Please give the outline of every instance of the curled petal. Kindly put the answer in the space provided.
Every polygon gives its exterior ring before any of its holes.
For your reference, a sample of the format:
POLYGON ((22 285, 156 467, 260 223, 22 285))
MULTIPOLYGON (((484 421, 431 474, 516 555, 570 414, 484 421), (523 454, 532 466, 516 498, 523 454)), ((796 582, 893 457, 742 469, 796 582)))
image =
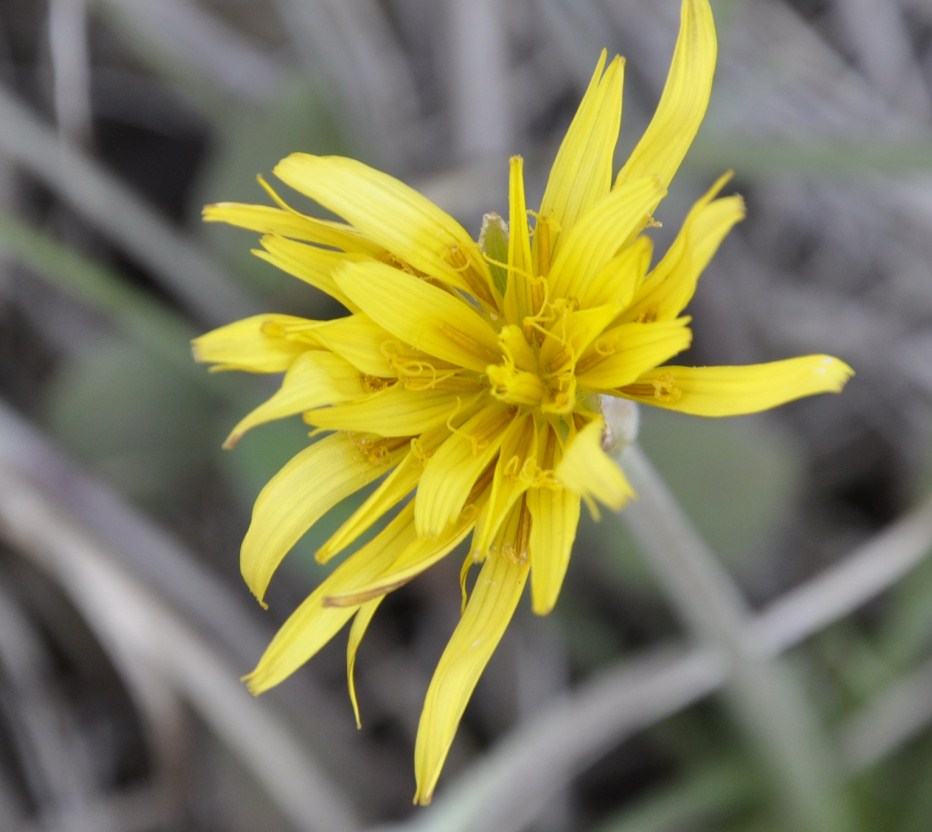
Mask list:
POLYGON ((296 152, 280 162, 273 171, 284 182, 342 217, 364 235, 419 271, 441 277, 451 285, 470 292, 484 300, 491 300, 491 276, 477 245, 462 226, 428 199, 404 183, 353 159, 333 156, 325 157, 296 152))
POLYGON ((274 373, 286 371, 298 357, 309 348, 306 341, 287 337, 286 332, 288 326, 312 326, 313 322, 294 316, 275 314, 261 314, 237 321, 211 331, 195 339, 191 344, 196 361, 214 364, 213 370, 236 370, 259 373, 274 373))
POLYGON ((415 518, 419 534, 438 535, 463 510, 478 478, 495 458, 503 442, 506 429, 513 419, 514 409, 504 405, 490 404, 457 428, 451 437, 446 440, 428 462, 419 483, 415 508, 415 518))
POLYGON ((601 417, 590 422, 572 439, 556 469, 556 477, 563 485, 580 495, 594 515, 598 517, 597 501, 616 511, 620 510, 634 494, 633 490, 619 467, 602 449, 602 440, 605 427, 601 417))
POLYGON ((376 255, 384 250, 369 241, 348 225, 307 216, 285 206, 279 207, 227 202, 205 206, 202 218, 207 222, 220 222, 270 235, 279 236, 349 252, 358 252, 376 255))
POLYGON ((241 566, 243 577, 250 589, 261 603, 271 578, 284 556, 317 520, 343 499, 376 479, 397 463, 407 449, 406 445, 396 446, 359 436, 335 434, 313 444, 296 455, 266 484, 256 500, 250 525, 242 545, 241 566))
POLYGON ((603 50, 586 92, 562 142, 551 170, 541 203, 540 214, 553 218, 557 227, 564 233, 572 227, 580 216, 609 192, 611 185, 614 152, 621 124, 624 60, 619 56, 615 57, 603 75, 607 54, 603 50))
POLYGON ((332 594, 324 600, 327 606, 356 606, 393 591, 413 579, 443 558, 464 539, 473 525, 473 518, 461 516, 440 535, 432 537, 419 536, 399 550, 395 560, 377 576, 369 581, 348 585, 339 593, 332 594))
POLYGON ((579 383, 592 390, 609 391, 636 380, 647 370, 654 368, 686 349, 691 344, 692 334, 688 326, 689 318, 652 323, 625 323, 611 329, 604 333, 582 357, 577 367, 579 383))
POLYGON ((322 346, 341 356, 368 375, 377 377, 390 378, 398 375, 386 356, 384 346, 391 336, 367 316, 360 314, 356 314, 323 323, 313 331, 313 339, 322 346))
POLYGON ((824 355, 812 355, 755 365, 695 367, 663 366, 645 373, 634 383, 617 391, 623 396, 652 405, 695 415, 718 417, 748 414, 766 410, 800 398, 816 394, 840 392, 854 372, 849 366, 835 357, 824 355))
POLYGON ((527 494, 527 506, 532 518, 529 544, 531 561, 531 591, 533 611, 539 615, 546 615, 553 609, 560 591, 567 569, 580 515, 580 495, 568 489, 558 487, 530 489, 527 494))
POLYGON ((333 274, 334 269, 341 264, 356 259, 361 259, 362 255, 350 255, 317 247, 278 236, 266 235, 261 240, 262 249, 254 249, 253 254, 294 277, 318 289, 353 311, 355 307, 334 281, 333 274))
POLYGON ((362 726, 355 685, 354 669, 358 650, 364 636, 384 596, 380 596, 364 604, 356 610, 347 643, 347 678, 348 690, 355 717, 357 728, 361 728, 362 726))
POLYGON ((631 244, 625 247, 580 285, 578 295, 581 308, 585 309, 603 305, 614 304, 624 308, 628 307, 649 269, 653 251, 653 243, 649 237, 642 235, 634 239, 631 244))
POLYGON ((736 223, 745 217, 744 201, 738 195, 715 200, 716 195, 732 176, 730 172, 723 175, 704 196, 691 209, 673 243, 659 263, 642 282, 621 319, 628 321, 643 320, 667 320, 677 317, 693 297, 699 278, 725 237, 736 223))
POLYGON ((487 364, 495 362, 499 356, 498 340, 494 330, 465 300, 399 269, 380 263, 361 263, 342 266, 335 276, 338 285, 359 308, 386 330, 419 350, 456 365, 482 372, 487 364))
POLYGON ((437 780, 465 708, 480 677, 511 620, 526 583, 529 561, 516 563, 501 555, 490 555, 484 563, 462 617, 439 661, 428 689, 419 724, 415 750, 415 769, 417 784, 415 802, 424 805, 430 803, 437 780))
POLYGON ((666 192, 657 177, 645 177, 624 188, 612 192, 589 209, 585 216, 561 238, 561 246, 555 257, 549 278, 551 297, 579 297, 586 293, 586 285, 616 254, 622 247, 632 242, 635 236, 642 230, 666 192))
POLYGON ((334 637, 356 612, 358 606, 335 607, 324 604, 326 598, 355 582, 368 580, 387 567, 397 555, 398 547, 403 547, 415 538, 411 510, 403 510, 379 534, 331 573, 301 604, 289 617, 276 634, 253 671, 244 678, 251 692, 257 695, 280 683, 311 658, 334 637))
POLYGON ((478 560, 484 558, 492 543, 515 503, 532 484, 538 452, 537 444, 538 434, 531 414, 518 415, 505 430, 501 447, 489 490, 488 498, 477 519, 471 546, 473 557, 478 560))
POLYGON ((455 394, 442 390, 409 390, 399 383, 361 398, 306 412, 304 418, 307 423, 324 430, 359 431, 371 433, 386 437, 407 437, 416 435, 444 424, 461 406, 461 401, 455 394))
POLYGON ((681 25, 669 73, 656 111, 644 134, 616 178, 615 187, 627 186, 645 176, 657 176, 664 187, 668 186, 692 143, 703 119, 710 99, 717 54, 717 41, 709 0, 683 0, 681 11, 681 25))
POLYGON ((339 356, 324 350, 308 350, 297 358, 287 372, 280 388, 272 397, 252 411, 237 424, 225 442, 225 447, 232 448, 245 432, 258 425, 299 413, 309 409, 352 399, 365 393, 359 370, 339 356))
POLYGON ((318 550, 315 556, 319 563, 326 563, 367 530, 393 507, 414 490, 422 475, 424 462, 449 435, 449 428, 443 427, 424 434, 412 441, 412 449, 359 507, 318 550))

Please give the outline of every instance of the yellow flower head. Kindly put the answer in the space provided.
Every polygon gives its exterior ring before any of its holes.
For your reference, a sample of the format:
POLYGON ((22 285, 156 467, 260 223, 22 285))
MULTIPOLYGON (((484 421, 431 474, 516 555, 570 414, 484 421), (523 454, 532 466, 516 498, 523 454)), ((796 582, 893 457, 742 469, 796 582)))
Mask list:
POLYGON ((716 56, 715 33, 708 0, 683 0, 680 32, 662 99, 645 135, 615 177, 612 158, 620 126, 624 60, 602 56, 556 158, 538 211, 526 208, 521 157, 511 158, 509 223, 488 215, 478 244, 457 222, 407 185, 349 158, 292 154, 274 168, 277 178, 344 219, 343 223, 311 218, 290 208, 271 191, 276 207, 225 203, 207 207, 205 217, 262 232, 260 257, 337 299, 349 314, 328 322, 270 313, 234 323, 195 340, 195 356, 219 368, 285 374, 280 390, 236 425, 228 444, 259 423, 298 414, 323 437, 298 454, 262 489, 242 549, 243 577, 260 602, 282 558, 315 522, 344 498, 382 478, 368 499, 316 552, 322 563, 341 553, 383 518, 382 528, 338 566, 286 621, 247 681, 256 694, 277 684, 308 660, 351 619, 347 665, 354 708, 352 670, 358 645, 381 599, 469 540, 462 580, 473 563, 482 569, 428 689, 415 748, 416 802, 428 803, 467 701, 515 609, 529 576, 533 611, 545 615, 555 604, 567 567, 583 500, 618 510, 633 494, 618 466, 603 453, 600 396, 609 395, 703 416, 752 413, 810 394, 839 391, 852 371, 836 358, 818 355, 746 367, 687 367, 664 364, 690 344, 689 318, 682 314, 708 261, 745 210, 739 196, 718 197, 727 174, 693 207, 669 250, 655 262, 647 228, 699 127, 709 99, 716 56))

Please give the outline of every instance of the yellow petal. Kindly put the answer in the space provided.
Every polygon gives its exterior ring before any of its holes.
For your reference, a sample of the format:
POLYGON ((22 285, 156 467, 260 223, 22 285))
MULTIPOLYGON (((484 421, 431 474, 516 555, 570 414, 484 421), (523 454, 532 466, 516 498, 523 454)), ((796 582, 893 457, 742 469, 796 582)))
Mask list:
POLYGON ((549 279, 552 298, 576 297, 585 292, 586 283, 601 270, 625 244, 629 244, 642 229, 665 193, 656 177, 646 177, 623 189, 616 190, 594 205, 562 239, 561 246, 555 257, 549 279))
POLYGON ((359 431, 372 433, 385 437, 400 437, 413 436, 444 424, 462 405, 461 400, 453 393, 443 390, 408 390, 401 384, 394 385, 356 400, 323 408, 306 411, 304 418, 307 423, 324 430, 359 431))
POLYGON ((386 378, 396 377, 397 373, 386 356, 385 345, 392 337, 367 316, 362 314, 355 314, 323 323, 313 331, 313 340, 322 346, 341 356, 367 375, 386 378))
POLYGON ((490 548, 493 539, 499 531, 511 509, 524 492, 531 486, 538 471, 536 465, 538 452, 537 435, 533 418, 530 413, 517 416, 505 430, 489 493, 489 497, 478 517, 471 545, 474 559, 480 560, 490 548))
POLYGON ((358 608, 354 617, 347 643, 347 680, 349 694, 355 717, 357 729, 362 727, 355 686, 354 671, 358 650, 367 629, 384 596, 370 601, 358 608))
POLYGON ((344 263, 361 257, 361 255, 350 255, 271 235, 267 235, 260 240, 263 249, 252 250, 254 254, 290 275, 322 291, 353 311, 356 309, 335 282, 333 276, 334 269, 344 263))
POLYGON ((668 76, 656 111, 644 134, 618 175, 614 188, 627 187, 644 176, 658 176, 664 187, 668 186, 692 143, 705 114, 711 93, 717 53, 716 33, 708 0, 683 0, 681 11, 681 25, 668 76))
POLYGON ((202 218, 207 222, 221 222, 266 234, 279 236, 339 249, 366 253, 374 256, 382 252, 382 248, 370 242, 348 225, 306 216, 288 208, 227 202, 205 206, 202 218))
POLYGON ((621 124, 622 96, 624 61, 619 55, 614 58, 603 76, 607 53, 603 50, 586 92, 562 142, 551 171, 541 203, 540 215, 553 219, 562 236, 567 233, 582 215, 609 192, 612 180, 614 152, 621 124))
POLYGON ((608 391, 635 381, 646 371, 654 368, 686 349, 691 344, 692 334, 688 327, 689 318, 651 323, 627 323, 614 327, 598 338, 577 364, 578 383, 589 390, 608 391))
POLYGON ((360 536, 406 496, 414 490, 422 474, 424 462, 449 435, 451 431, 445 426, 425 433, 412 442, 412 449, 367 499, 318 550, 315 556, 319 562, 325 563, 360 536))
POLYGON ((335 275, 337 283, 359 308, 390 333, 420 350, 457 365, 483 372, 486 366, 498 360, 500 353, 495 331, 466 301, 401 270, 379 263, 344 264, 335 275))
POLYGON ((638 287, 636 294, 621 320, 661 320, 674 318, 679 315, 693 297, 700 276, 723 240, 735 224, 745 217, 744 202, 738 195, 719 199, 713 199, 732 176, 730 172, 723 175, 707 193, 691 209, 671 247, 657 265, 638 287))
POLYGON ((558 488, 535 488, 528 491, 526 499, 532 522, 529 541, 531 564, 531 590, 533 611, 539 615, 546 615, 552 610, 560 591, 569 562, 580 514, 580 495, 570 490, 558 488))
POLYGON ((520 322, 527 315, 535 314, 531 291, 532 265, 529 230, 523 173, 523 158, 515 156, 510 159, 509 176, 509 203, 510 207, 509 230, 508 278, 504 298, 504 307, 505 315, 508 320, 520 322))
POLYGON ((276 166, 274 172, 284 182, 342 217, 366 236, 417 270, 474 294, 482 300, 492 300, 491 276, 477 245, 461 225, 418 192, 394 178, 352 159, 341 157, 323 157, 295 152, 276 166))
POLYGON ((650 238, 642 235, 636 238, 579 286, 577 295, 581 309, 585 309, 610 304, 614 304, 624 308, 629 305, 649 268, 653 252, 653 243, 650 238))
POLYGON ((355 613, 357 608, 325 606, 324 599, 351 583, 370 578, 386 567, 397 555, 397 549, 406 545, 415 538, 411 510, 403 510, 383 531, 343 563, 316 588, 283 624, 264 653, 254 671, 245 678, 252 694, 259 694, 281 682, 317 653, 345 624, 355 613))
POLYGON ((434 537, 419 536, 400 551, 397 558, 382 572, 376 577, 368 581, 345 586, 339 594, 333 594, 325 600, 325 604, 337 606, 355 606, 391 592, 413 579, 443 558, 464 539, 473 525, 474 520, 471 515, 458 517, 441 535, 434 537))
POLYGON ((407 447, 398 448, 374 439, 364 444, 365 437, 334 434, 311 445, 292 458, 262 489, 254 506, 251 523, 243 542, 241 553, 241 569, 247 585, 261 603, 272 576, 285 555, 314 523, 341 500, 381 476, 400 459, 407 447))
POLYGON ((445 441, 427 463, 419 483, 415 504, 415 520, 419 535, 439 535, 462 511, 477 480, 498 452, 505 434, 505 429, 514 416, 514 409, 496 402, 485 407, 458 427, 450 438, 445 441))
POLYGON ((349 400, 366 394, 359 370, 344 359, 325 350, 308 350, 297 358, 287 372, 280 388, 272 397, 252 411, 237 424, 225 442, 225 447, 232 448, 246 431, 261 424, 296 414, 312 408, 349 400))
POLYGON ((620 510, 633 495, 633 491, 618 465, 606 455, 601 446, 604 429, 604 421, 599 417, 590 422, 570 441, 556 469, 556 477, 561 483, 581 496, 593 514, 598 516, 595 500, 616 511, 620 510))
POLYGON ((793 400, 815 394, 839 392, 854 372, 849 366, 835 357, 824 355, 811 355, 756 365, 695 367, 663 366, 645 373, 633 384, 625 387, 620 391, 622 395, 652 405, 695 415, 715 417, 747 414, 769 409, 793 400))
POLYGON ((590 344, 604 334, 607 326, 615 319, 621 308, 614 304, 607 304, 602 306, 566 312, 561 319, 553 323, 540 349, 540 365, 543 372, 554 373, 565 367, 570 363, 575 363, 586 351, 590 344))
POLYGON ((492 556, 485 561, 463 615, 438 664, 428 689, 419 724, 415 752, 415 768, 417 787, 415 802, 424 805, 430 803, 434 789, 463 713, 473 690, 512 618, 527 579, 528 562, 515 563, 501 556, 492 556))
POLYGON ((286 326, 312 324, 308 320, 293 316, 274 314, 263 314, 250 317, 218 328, 199 337, 191 343, 196 361, 215 364, 212 370, 236 370, 260 373, 274 373, 286 371, 298 357, 309 348, 306 342, 289 338, 283 334, 286 326))

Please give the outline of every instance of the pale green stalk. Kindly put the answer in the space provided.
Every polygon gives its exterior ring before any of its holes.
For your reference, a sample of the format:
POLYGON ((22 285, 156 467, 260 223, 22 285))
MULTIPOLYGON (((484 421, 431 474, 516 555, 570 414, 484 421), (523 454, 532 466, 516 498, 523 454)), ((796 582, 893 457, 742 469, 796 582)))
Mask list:
POLYGON ((757 753, 772 774, 775 787, 795 819, 791 828, 816 832, 853 832, 859 826, 841 791, 841 774, 837 752, 833 751, 803 693, 786 667, 768 656, 766 646, 755 639, 748 610, 738 590, 638 445, 630 445, 620 454, 624 470, 639 497, 622 514, 637 539, 668 600, 696 640, 718 650, 729 661, 730 675, 726 688, 741 726, 757 753))

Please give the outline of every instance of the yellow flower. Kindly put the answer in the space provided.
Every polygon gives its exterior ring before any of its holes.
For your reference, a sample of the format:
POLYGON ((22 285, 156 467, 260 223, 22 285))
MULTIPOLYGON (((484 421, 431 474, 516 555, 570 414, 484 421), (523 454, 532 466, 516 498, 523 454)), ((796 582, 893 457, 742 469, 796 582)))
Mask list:
POLYGON ((218 329, 196 340, 195 357, 224 369, 285 374, 281 389, 234 427, 228 445, 257 424, 300 413, 321 437, 299 453, 269 482, 258 497, 242 550, 242 575, 260 602, 280 561, 312 525, 344 498, 382 478, 365 502, 317 551, 319 561, 330 561, 384 519, 381 529, 339 565, 287 620, 248 679, 250 690, 259 694, 292 674, 351 620, 348 653, 349 693, 356 708, 352 674, 357 648, 381 600, 471 538, 462 572, 464 594, 470 565, 482 568, 428 689, 415 745, 416 802, 428 803, 470 695, 512 616, 529 577, 533 612, 546 615, 557 599, 570 557, 582 500, 618 510, 633 494, 621 471, 603 452, 600 395, 611 395, 691 414, 718 416, 756 412, 809 394, 840 391, 852 370, 834 357, 816 355, 745 367, 685 367, 664 364, 691 344, 690 319, 682 314, 708 261, 745 210, 739 196, 718 197, 727 174, 693 207, 669 250, 655 262, 646 230, 699 127, 709 99, 716 56, 716 38, 708 0, 684 0, 680 32, 662 99, 645 135, 614 178, 613 155, 620 125, 624 60, 602 56, 554 163, 540 207, 535 213, 526 209, 521 157, 511 158, 509 223, 490 214, 477 244, 456 221, 405 184, 348 158, 293 154, 278 164, 274 175, 346 221, 319 220, 290 209, 268 186, 276 207, 226 203, 207 207, 205 217, 263 233, 258 256, 337 299, 349 312, 342 319, 317 321, 279 314, 260 315, 218 329))

